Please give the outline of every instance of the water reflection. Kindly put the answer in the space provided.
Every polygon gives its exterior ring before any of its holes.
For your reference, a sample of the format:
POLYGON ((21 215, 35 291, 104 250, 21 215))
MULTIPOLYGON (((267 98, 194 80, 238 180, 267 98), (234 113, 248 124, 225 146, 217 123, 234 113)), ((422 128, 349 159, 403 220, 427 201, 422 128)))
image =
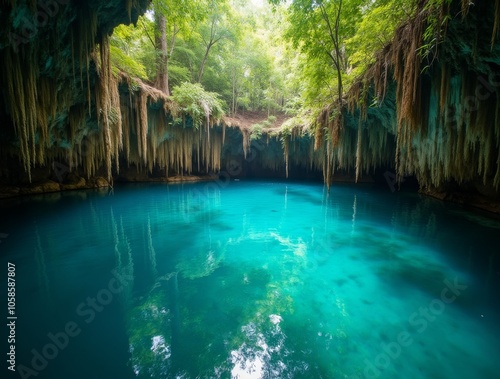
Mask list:
MULTIPOLYGON (((500 353, 498 342, 491 342, 487 335, 498 336, 498 328, 485 326, 500 320, 495 307, 499 282, 499 255, 491 244, 498 241, 493 221, 461 216, 441 203, 414 195, 377 193, 352 187, 333 188, 329 194, 320 187, 290 184, 249 185, 236 183, 224 189, 213 187, 206 191, 203 185, 144 187, 140 195, 131 187, 104 197, 88 196, 84 202, 74 198, 52 215, 42 204, 40 214, 33 214, 25 233, 34 235, 32 239, 12 238, 2 243, 35 264, 35 295, 59 305, 62 299, 77 299, 67 304, 68 312, 61 318, 72 319, 76 305, 90 294, 98 292, 113 270, 133 278, 108 308, 113 317, 98 327, 98 320, 86 330, 88 336, 95 327, 111 341, 127 341, 115 349, 125 351, 118 362, 120 377, 157 378, 230 378, 364 377, 364 360, 379 355, 381 343, 389 343, 408 326, 408 316, 441 294, 443 279, 459 277, 469 285, 467 292, 430 326, 429 332, 415 335, 413 349, 383 373, 385 378, 418 377, 422 362, 434 362, 424 370, 427 377, 438 377, 440 373, 430 368, 439 361, 446 373, 460 379, 475 369, 482 373, 495 372, 495 361, 486 356, 470 362, 470 370, 454 371, 450 362, 460 361, 460 354, 475 355, 478 350, 500 353), (426 357, 430 345, 434 357, 426 357), (473 338, 474 344, 459 341, 473 338)), ((112 343, 95 346, 95 355, 106 355, 112 343)), ((47 324, 40 334, 58 329, 47 324)), ((16 235, 12 230, 2 229, 11 236, 16 235)))
MULTIPOLYGON (((436 251, 442 240, 435 244, 437 238, 450 232, 439 221, 443 216, 432 201, 403 202, 396 207, 371 202, 370 194, 354 194, 350 199, 350 216, 342 194, 327 195, 317 206, 318 215, 324 214, 324 222, 318 223, 318 218, 305 215, 295 225, 297 212, 288 196, 300 197, 311 203, 311 195, 301 195, 299 190, 279 192, 279 197, 273 198, 272 209, 282 209, 262 218, 262 210, 271 208, 267 203, 227 205, 217 189, 212 188, 209 194, 200 191, 170 191, 169 196, 155 198, 146 214, 143 232, 151 277, 149 289, 136 292, 126 305, 131 367, 137 377, 201 377, 264 378, 309 375, 330 376, 334 373, 345 375, 361 375, 363 367, 353 361, 360 339, 365 339, 353 322, 361 312, 376 312, 375 325, 379 317, 399 319, 400 308, 388 313, 389 301, 380 301, 366 291, 367 286, 385 287, 386 294, 404 298, 409 292, 419 296, 413 305, 431 298, 441 290, 443 278, 455 275, 457 271, 447 266, 454 257, 436 251), (176 248, 167 250, 176 234, 183 236, 176 248), (363 262, 356 272, 349 268, 356 261, 363 262), (307 335, 306 341, 296 341, 301 332, 307 335), (358 301, 345 297, 363 293, 358 301), (164 236, 165 230, 175 231, 174 235, 164 236), (313 224, 300 226, 305 220, 313 224), (374 261, 372 268, 364 263, 374 261)), ((391 341, 391 330, 381 328, 379 335, 384 340, 391 341)), ((461 306, 470 307, 470 301, 465 301, 461 306)), ((370 341, 371 350, 378 350, 370 341)))

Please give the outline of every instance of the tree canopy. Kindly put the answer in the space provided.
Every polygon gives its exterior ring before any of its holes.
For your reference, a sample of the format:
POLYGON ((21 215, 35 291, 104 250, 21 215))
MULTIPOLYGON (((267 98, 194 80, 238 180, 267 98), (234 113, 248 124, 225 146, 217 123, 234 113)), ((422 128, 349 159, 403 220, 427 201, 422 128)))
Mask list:
POLYGON ((249 2, 238 0, 154 0, 148 12, 133 26, 120 26, 115 28, 111 41, 112 62, 117 69, 149 82, 170 96, 178 86, 185 89, 185 83, 200 84, 195 88, 218 94, 226 113, 232 115, 247 111, 260 111, 269 114, 286 113, 292 116, 307 115, 311 121, 324 106, 335 103, 341 108, 345 89, 373 62, 376 51, 384 47, 392 37, 396 27, 413 14, 415 0, 295 0, 286 2, 278 0, 254 0, 249 2))

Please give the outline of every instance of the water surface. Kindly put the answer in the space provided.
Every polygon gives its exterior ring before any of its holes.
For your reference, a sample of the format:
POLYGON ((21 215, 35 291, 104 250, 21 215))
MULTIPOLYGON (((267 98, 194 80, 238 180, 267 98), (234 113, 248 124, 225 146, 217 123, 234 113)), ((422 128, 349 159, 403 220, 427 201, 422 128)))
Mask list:
MULTIPOLYGON (((16 375, 2 367, 2 376, 33 378, 371 378, 500 378, 500 319, 498 290, 500 285, 500 222, 417 194, 399 193, 359 186, 337 185, 328 194, 321 184, 240 181, 224 184, 206 183, 183 185, 148 184, 117 187, 113 193, 87 191, 32 197, 2 205, 0 260, 2 276, 6 278, 8 261, 16 265, 16 375)), ((3 328, 2 340, 6 342, 8 329, 3 328)), ((2 342, 4 357, 10 346, 2 342)))

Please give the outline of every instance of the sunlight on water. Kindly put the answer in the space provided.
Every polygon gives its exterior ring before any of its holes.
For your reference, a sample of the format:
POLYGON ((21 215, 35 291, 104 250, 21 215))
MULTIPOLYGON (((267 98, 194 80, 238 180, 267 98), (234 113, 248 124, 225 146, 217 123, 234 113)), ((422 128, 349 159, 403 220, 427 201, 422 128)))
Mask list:
POLYGON ((232 182, 222 189, 213 183, 182 185, 132 185, 115 188, 114 195, 100 192, 77 192, 23 199, 4 205, 0 232, 7 236, 0 245, 2 268, 10 261, 16 264, 17 322, 16 355, 17 377, 56 378, 350 378, 500 378, 500 319, 498 291, 500 282, 499 221, 414 194, 396 193, 359 186, 334 186, 329 194, 321 185, 268 182, 232 182))

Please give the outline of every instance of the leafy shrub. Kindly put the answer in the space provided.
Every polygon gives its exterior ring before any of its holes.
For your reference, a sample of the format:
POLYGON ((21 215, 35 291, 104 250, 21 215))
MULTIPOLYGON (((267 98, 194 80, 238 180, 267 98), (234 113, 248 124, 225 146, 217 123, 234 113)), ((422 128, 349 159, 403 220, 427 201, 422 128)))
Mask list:
POLYGON ((260 124, 256 123, 251 126, 251 134, 250 136, 251 140, 255 140, 259 139, 262 135, 263 130, 263 126, 260 124))
POLYGON ((223 103, 218 94, 206 91, 200 84, 194 84, 186 82, 174 87, 172 91, 172 99, 177 105, 179 110, 183 116, 188 115, 193 119, 193 123, 196 128, 205 123, 209 120, 218 123, 224 115, 223 103))

